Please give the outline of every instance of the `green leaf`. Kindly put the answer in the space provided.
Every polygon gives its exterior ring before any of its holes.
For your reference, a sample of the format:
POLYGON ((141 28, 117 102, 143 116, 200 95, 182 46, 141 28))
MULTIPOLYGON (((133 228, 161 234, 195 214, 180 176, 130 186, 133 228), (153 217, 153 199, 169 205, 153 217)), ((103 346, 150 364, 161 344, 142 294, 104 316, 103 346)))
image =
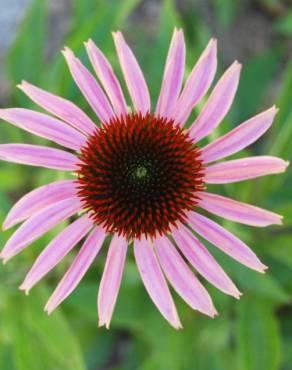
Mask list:
POLYGON ((290 11, 285 13, 274 25, 274 29, 279 33, 286 36, 291 36, 292 34, 292 12, 290 9, 290 11))
POLYGON ((49 317, 43 310, 43 306, 48 296, 48 292, 43 288, 38 288, 28 297, 19 294, 12 297, 7 307, 6 317, 10 326, 13 347, 16 366, 18 370, 50 370, 53 368, 55 370, 85 370, 85 365, 83 361, 79 345, 74 333, 59 309, 49 317))
POLYGON ((231 25, 234 19, 235 14, 238 6, 240 2, 238 0, 237 2, 230 0, 212 0, 213 5, 215 10, 215 14, 219 23, 220 27, 225 30, 229 28, 231 25))
POLYGON ((246 370, 278 370, 281 360, 281 340, 277 320, 271 306, 267 302, 254 298, 251 301, 245 298, 240 301, 237 306, 238 316, 238 321, 236 331, 238 363, 239 369, 246 370))
POLYGON ((269 50, 268 52, 262 53, 255 57, 254 57, 244 64, 241 76, 239 88, 236 99, 235 105, 233 109, 234 112, 236 107, 238 117, 236 117, 236 120, 241 121, 250 117, 258 111, 269 87, 272 82, 272 78, 276 71, 279 61, 279 50, 269 50))
POLYGON ((44 70, 44 51, 47 22, 47 14, 44 0, 34 0, 30 9, 18 33, 17 37, 8 54, 6 61, 6 69, 9 77, 13 84, 18 83, 23 79, 27 79, 31 82, 38 82, 42 71, 44 70))

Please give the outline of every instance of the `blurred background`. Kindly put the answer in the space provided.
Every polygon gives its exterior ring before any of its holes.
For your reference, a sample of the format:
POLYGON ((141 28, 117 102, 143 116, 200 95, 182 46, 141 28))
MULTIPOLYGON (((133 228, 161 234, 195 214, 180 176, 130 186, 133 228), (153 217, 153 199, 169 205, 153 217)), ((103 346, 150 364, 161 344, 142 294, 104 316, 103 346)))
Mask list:
MULTIPOLYGON (((213 320, 192 311, 175 295, 184 330, 178 332, 169 327, 150 301, 143 288, 130 252, 110 330, 97 328, 96 296, 104 260, 104 252, 100 255, 75 292, 49 318, 43 311, 44 304, 74 257, 73 252, 33 290, 28 297, 17 289, 36 256, 64 225, 47 234, 6 265, 0 267, 0 370, 7 370, 207 370, 292 370, 292 201, 291 197, 292 171, 284 175, 217 187, 216 191, 234 198, 268 208, 285 216, 284 226, 258 229, 219 220, 223 225, 247 242, 270 269, 264 276, 243 267, 210 247, 212 252, 234 280, 243 294, 240 302, 228 297, 206 284, 220 315, 213 320)), ((292 160, 292 5, 290 0, 163 0, 0 0, 0 107, 19 106, 37 108, 15 87, 23 78, 53 92, 71 99, 92 115, 68 73, 60 49, 67 44, 89 66, 82 43, 91 37, 106 54, 120 76, 110 31, 119 29, 124 32, 144 70, 154 102, 158 94, 165 58, 174 26, 184 27, 187 44, 187 73, 212 35, 219 40, 219 67, 216 79, 235 58, 243 64, 240 86, 232 109, 217 131, 216 136, 226 132, 244 120, 276 103, 280 109, 272 129, 258 143, 239 155, 253 154, 273 154, 292 160)), ((66 177, 62 173, 0 162, 0 223, 12 204, 24 194, 37 186, 66 177)), ((13 142, 44 144, 44 140, 36 138, 1 121, 0 143, 13 142)), ((1 249, 12 231, 8 231, 0 235, 1 249)))

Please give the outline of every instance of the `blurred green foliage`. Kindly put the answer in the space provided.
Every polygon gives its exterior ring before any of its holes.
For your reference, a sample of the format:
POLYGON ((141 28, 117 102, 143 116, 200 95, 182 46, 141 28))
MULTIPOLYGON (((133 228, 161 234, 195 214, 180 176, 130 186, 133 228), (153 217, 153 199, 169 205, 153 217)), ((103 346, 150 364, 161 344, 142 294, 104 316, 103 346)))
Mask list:
MULTIPOLYGON (((35 257, 61 227, 50 232, 4 267, 0 266, 0 370, 81 370, 85 369, 140 370, 292 370, 292 227, 291 172, 285 175, 231 185, 216 190, 240 200, 271 208, 285 216, 285 225, 281 228, 257 229, 220 221, 249 244, 270 268, 265 276, 250 271, 220 253, 210 246, 212 252, 244 293, 239 303, 208 286, 220 315, 213 320, 192 311, 176 297, 184 330, 177 332, 168 326, 145 294, 130 252, 110 331, 97 328, 96 296, 104 259, 102 253, 77 289, 58 310, 49 317, 41 310, 54 287, 72 260, 73 253, 26 297, 17 288, 35 257)), ((147 26, 134 20, 140 0, 84 0, 74 0, 69 29, 62 43, 70 47, 88 64, 82 42, 91 37, 104 51, 119 73, 110 31, 118 29, 123 30, 135 49, 150 86, 153 102, 158 95, 165 57, 173 27, 182 26, 185 30, 188 50, 187 67, 188 72, 212 33, 202 20, 195 5, 186 1, 187 11, 179 13, 172 0, 162 0, 159 16, 154 25, 155 31, 151 36, 147 26)), ((273 22, 275 41, 265 52, 250 56, 244 65, 239 92, 232 110, 216 133, 224 132, 253 114, 265 108, 269 93, 277 82, 277 104, 280 110, 274 126, 265 138, 245 152, 275 154, 291 160, 292 152, 292 62, 285 62, 286 37, 292 34, 292 10, 278 16, 273 22)), ((72 80, 59 52, 49 60, 45 57, 48 38, 48 10, 45 1, 35 0, 20 29, 6 59, 7 75, 12 85, 26 79, 74 101, 92 115, 72 80)), ((30 189, 64 176, 52 171, 1 163, 0 180, 1 222, 14 201, 30 189)), ((226 32, 239 16, 245 2, 228 0, 214 0, 207 3, 213 8, 217 27, 226 32)), ((1 122, 1 142, 46 142, 1 122)), ((15 88, 11 97, 11 106, 34 106, 15 88)), ((278 9, 279 2, 268 0, 257 2, 269 9, 278 9)), ((2 246, 12 232, 7 232, 0 235, 2 246)))

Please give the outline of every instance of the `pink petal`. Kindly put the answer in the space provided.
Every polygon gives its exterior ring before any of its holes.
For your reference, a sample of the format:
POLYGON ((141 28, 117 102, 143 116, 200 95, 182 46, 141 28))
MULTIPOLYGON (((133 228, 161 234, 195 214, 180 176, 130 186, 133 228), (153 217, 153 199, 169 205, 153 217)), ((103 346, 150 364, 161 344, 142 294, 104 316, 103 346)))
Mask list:
POLYGON ((267 226, 273 224, 282 224, 282 216, 266 210, 257 207, 215 194, 204 192, 198 194, 199 198, 198 202, 198 206, 214 214, 227 219, 249 225, 262 227, 267 226))
POLYGON ((82 207, 81 203, 77 197, 72 197, 71 199, 67 199, 54 204, 51 206, 46 208, 33 216, 22 224, 14 234, 10 237, 1 253, 0 257, 6 262, 7 261, 22 250, 28 245, 40 237, 55 226, 78 212, 82 207))
POLYGON ((290 163, 279 158, 270 156, 258 156, 256 157, 250 157, 218 163, 205 168, 205 176, 204 180, 206 183, 219 184, 227 183, 236 182, 272 174, 280 173, 284 172, 289 164, 290 163))
POLYGON ((89 236, 81 248, 78 254, 57 287, 47 303, 44 310, 50 314, 62 301, 66 299, 77 286, 81 280, 96 257, 101 248, 105 237, 105 233, 103 229, 97 226, 94 230, 89 236))
POLYGON ((37 87, 25 81, 22 81, 22 84, 17 86, 33 101, 46 110, 51 113, 60 118, 75 128, 86 134, 90 135, 96 129, 96 125, 92 121, 81 109, 71 102, 61 97, 55 95, 37 87))
POLYGON ((79 150, 85 143, 87 139, 84 135, 74 129, 61 121, 44 114, 27 109, 17 108, 12 108, 8 109, 0 109, 0 118, 7 121, 16 126, 36 135, 50 140, 58 144, 74 150, 79 150))
POLYGON ((150 109, 150 98, 148 88, 142 72, 138 63, 132 51, 128 45, 125 41, 123 35, 119 32, 114 32, 113 36, 117 52, 120 63, 125 80, 136 112, 140 112, 145 115, 150 109))
POLYGON ((99 322, 99 326, 106 326, 106 328, 109 328, 110 323, 116 301, 120 286, 123 272, 127 249, 128 244, 126 239, 116 234, 113 238, 109 248, 107 257, 102 277, 100 284, 98 295, 98 304, 99 322))
POLYGON ((76 185, 75 180, 62 180, 64 181, 59 181, 42 186, 28 193, 19 200, 12 208, 8 214, 3 224, 3 231, 13 226, 18 223, 23 221, 39 212, 45 208, 54 204, 59 201, 71 198, 76 194, 76 185))
POLYGON ((161 266, 171 284, 177 292, 192 308, 212 317, 216 316, 216 312, 211 299, 207 291, 195 276, 184 261, 176 249, 168 239, 167 237, 158 237, 154 242, 155 246, 161 266))
POLYGON ((144 238, 143 240, 134 240, 134 253, 138 269, 145 287, 149 295, 160 312, 164 317, 174 328, 178 329, 182 328, 171 294, 152 247, 144 238))
POLYGON ((172 234, 178 246, 182 253, 185 257, 192 265, 203 277, 220 290, 239 299, 240 293, 234 284, 214 258, 204 246, 187 228, 180 224, 179 229, 174 229, 172 234))
POLYGON ((41 146, 25 144, 0 144, 0 160, 23 164, 48 168, 61 170, 72 171, 76 170, 78 161, 77 157, 69 153, 62 150, 41 146))
POLYGON ((24 281, 19 288, 28 294, 29 290, 59 263, 88 232, 93 225, 91 220, 87 214, 79 218, 69 225, 52 240, 39 256, 26 276, 24 281))
POLYGON ((179 94, 181 89, 182 81, 184 72, 185 62, 185 45, 183 31, 175 29, 173 35, 169 49, 163 76, 162 85, 156 108, 156 114, 165 117, 169 117, 176 103, 179 94))
POLYGON ((201 159, 206 163, 217 160, 226 157, 243 149, 254 142, 266 132, 271 125, 276 114, 278 110, 274 105, 273 107, 251 118, 234 129, 228 133, 220 137, 209 144, 202 149, 201 159))
POLYGON ((107 98, 102 90, 96 80, 86 67, 81 63, 79 59, 75 57, 73 53, 69 48, 65 48, 63 52, 65 58, 69 67, 71 73, 77 85, 100 120, 100 121, 104 123, 109 121, 114 115, 114 114, 110 105, 107 98))
POLYGON ((238 62, 234 62, 217 83, 214 89, 199 115, 192 125, 189 131, 190 136, 197 142, 209 134, 218 126, 229 110, 234 98, 238 85, 241 67, 241 66, 238 62))
POLYGON ((128 111, 126 102, 119 82, 116 76, 113 71, 112 67, 105 56, 92 40, 90 40, 85 44, 87 51, 88 55, 97 75, 103 86, 113 106, 114 110, 117 115, 126 115, 128 111))
POLYGON ((257 257, 249 247, 239 239, 221 226, 207 218, 194 212, 189 212, 189 223, 194 230, 205 239, 242 264, 247 266, 252 269, 256 270, 260 272, 264 272, 267 267, 261 263, 257 257))
POLYGON ((211 84, 215 75, 217 66, 217 42, 215 39, 211 39, 198 61, 191 72, 188 78, 184 88, 175 106, 173 113, 171 114, 175 121, 179 123, 183 126, 190 114, 192 110, 195 106, 201 99, 205 95, 211 84))

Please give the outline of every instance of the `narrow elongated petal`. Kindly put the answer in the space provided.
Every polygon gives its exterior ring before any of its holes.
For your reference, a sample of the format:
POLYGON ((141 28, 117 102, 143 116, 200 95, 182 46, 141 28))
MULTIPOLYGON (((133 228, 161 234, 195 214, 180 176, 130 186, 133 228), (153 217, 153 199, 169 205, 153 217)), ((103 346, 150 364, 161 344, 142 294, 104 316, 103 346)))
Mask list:
POLYGON ((74 197, 70 199, 63 200, 46 208, 33 216, 22 224, 7 242, 0 255, 0 256, 5 262, 7 261, 22 250, 28 245, 40 237, 55 226, 78 212, 82 207, 82 206, 78 198, 74 197))
POLYGON ((161 266, 171 284, 177 292, 192 308, 212 317, 216 316, 216 312, 211 299, 207 291, 195 276, 185 262, 176 249, 168 239, 167 237, 160 237, 155 239, 155 246, 161 266))
POLYGON ((182 225, 180 225, 178 229, 174 229, 172 234, 178 246, 182 253, 185 257, 192 265, 203 277, 220 290, 239 299, 240 293, 234 284, 214 258, 204 246, 187 228, 182 225))
POLYGON ((111 102, 115 112, 118 115, 125 115, 128 111, 126 102, 119 82, 110 64, 107 59, 101 51, 95 44, 91 39, 85 44, 87 51, 88 55, 97 75, 103 86, 111 102))
POLYGON ((184 72, 185 62, 185 43, 183 34, 182 30, 177 30, 175 29, 169 49, 165 67, 164 72, 161 89, 157 104, 156 110, 156 114, 165 117, 169 117, 176 103, 178 96, 180 92, 184 72))
POLYGON ((61 170, 69 171, 73 171, 77 169, 78 158, 74 155, 70 153, 58 149, 35 145, 23 144, 0 144, 0 160, 29 165, 61 170))
POLYGON ((28 293, 30 289, 50 271, 55 267, 88 232, 93 225, 91 220, 87 214, 76 220, 68 226, 54 238, 42 252, 36 260, 31 269, 26 276, 24 281, 19 288, 27 293, 28 293))
POLYGON ((150 110, 150 97, 147 85, 145 79, 138 63, 132 51, 128 45, 125 41, 123 35, 119 32, 114 32, 113 36, 117 52, 121 67, 134 107, 136 111, 145 114, 150 110))
POLYGON ((205 182, 208 183, 219 184, 235 182, 241 181, 254 178, 272 174, 281 173, 285 171, 289 163, 279 158, 270 156, 259 156, 255 157, 250 157, 218 163, 205 168, 205 182))
POLYGON ((215 140, 203 148, 201 156, 202 160, 206 163, 220 159, 226 157, 239 151, 245 148, 254 142, 260 137, 269 129, 278 110, 274 105, 273 107, 251 118, 237 127, 231 131, 215 140))
POLYGON ((36 135, 50 140, 69 149, 78 150, 84 145, 87 139, 86 136, 81 133, 70 126, 59 120, 42 113, 33 111, 28 109, 18 108, 11 108, 9 109, 0 109, 0 118, 7 121, 16 126, 36 135))
POLYGON ((195 106, 202 98, 208 90, 214 78, 216 72, 217 64, 217 42, 215 39, 211 39, 198 61, 191 72, 187 80, 184 88, 175 106, 174 112, 170 115, 182 126, 184 125, 190 114, 192 110, 195 106))
POLYGON ((261 208, 260 208, 228 198, 218 195, 210 193, 204 191, 198 194, 199 198, 198 202, 198 206, 214 214, 227 219, 249 225, 263 227, 273 224, 282 224, 282 216, 279 215, 261 208))
POLYGON ((98 304, 99 322, 99 326, 106 326, 106 328, 109 328, 110 323, 116 301, 120 286, 123 272, 127 249, 127 240, 123 237, 116 235, 115 234, 109 248, 105 265, 102 277, 100 284, 98 295, 98 304))
POLYGON ((138 269, 145 287, 149 295, 161 313, 172 326, 177 329, 182 327, 170 292, 152 247, 144 238, 143 240, 134 240, 134 253, 138 269))
POLYGON ((234 235, 213 221, 205 217, 194 212, 189 212, 189 223, 194 230, 205 239, 220 249, 228 255, 244 265, 252 269, 262 272, 267 268, 257 257, 249 247, 234 235))
POLYGON ((233 101, 238 85, 241 67, 241 66, 238 62, 234 62, 228 70, 224 74, 218 82, 199 115, 192 125, 189 131, 190 136, 197 142, 212 132, 220 123, 227 113, 233 101))
POLYGON ((114 115, 114 114, 110 105, 107 98, 96 80, 86 67, 81 63, 79 59, 75 57, 73 53, 69 48, 65 48, 63 52, 71 73, 77 85, 93 110, 101 121, 102 122, 108 122, 114 115))
POLYGON ((103 229, 97 226, 89 236, 84 243, 76 257, 57 287, 47 303, 45 307, 45 311, 49 314, 60 304, 66 299, 76 287, 85 274, 100 250, 102 246, 105 237, 105 233, 103 229))
POLYGON ((8 214, 3 224, 3 229, 5 230, 13 226, 18 223, 23 221, 39 212, 43 209, 65 199, 72 198, 76 193, 76 184, 74 180, 62 180, 64 181, 59 181, 42 186, 28 193, 19 200, 12 208, 8 214))
POLYGON ((48 92, 25 81, 22 81, 21 85, 17 85, 30 99, 49 112, 63 120, 78 130, 86 134, 90 135, 96 129, 96 125, 92 121, 81 109, 71 102, 61 97, 48 92))

